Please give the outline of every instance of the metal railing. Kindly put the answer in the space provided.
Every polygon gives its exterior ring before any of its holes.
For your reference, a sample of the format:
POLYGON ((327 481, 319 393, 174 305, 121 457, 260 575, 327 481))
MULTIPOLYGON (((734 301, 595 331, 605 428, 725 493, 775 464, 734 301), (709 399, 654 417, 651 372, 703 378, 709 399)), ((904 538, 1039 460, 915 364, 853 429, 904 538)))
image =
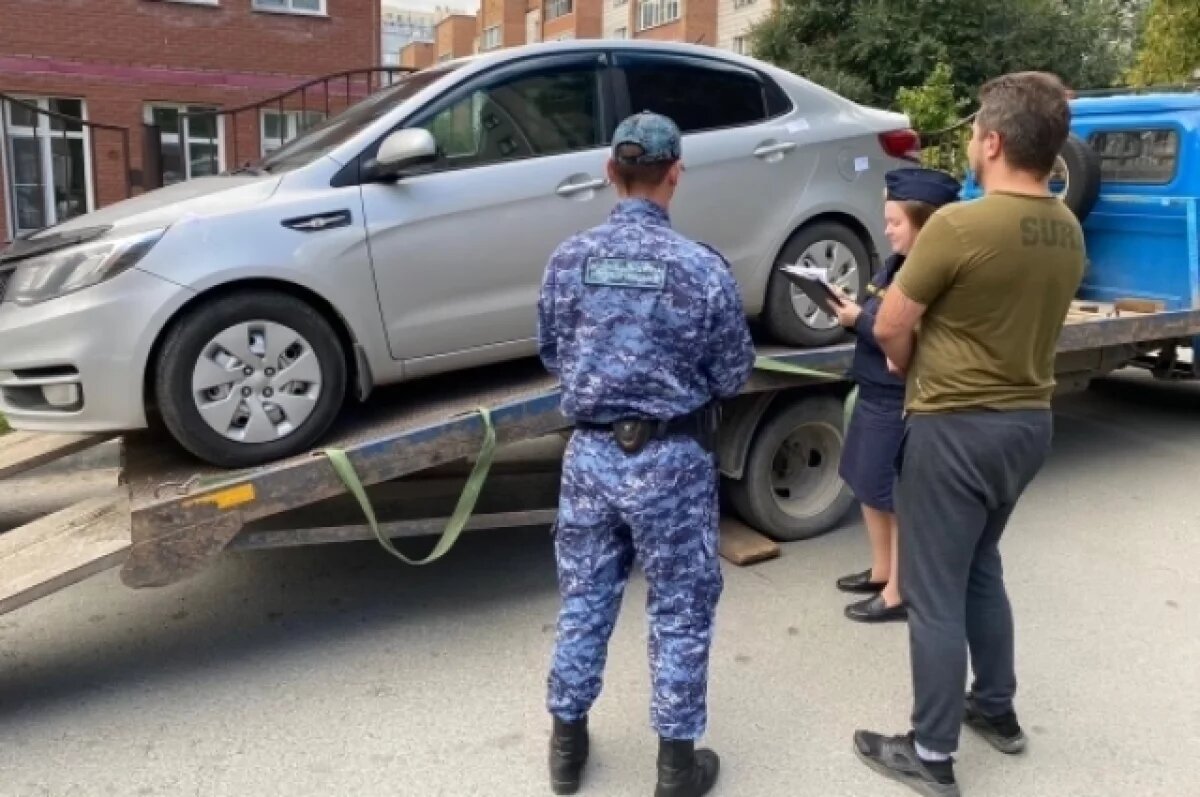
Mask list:
MULTIPOLYGON (((393 84, 398 76, 414 72, 414 68, 402 66, 383 66, 342 71, 316 78, 275 96, 236 107, 178 113, 178 132, 198 121, 208 132, 208 136, 190 137, 192 142, 205 142, 213 152, 220 146, 222 127, 229 132, 230 147, 223 160, 232 168, 246 167, 263 156, 262 143, 268 138, 281 146, 319 121, 325 119, 374 93, 393 84), (264 130, 264 111, 275 111, 280 135, 267 137, 264 130), (250 130, 258 132, 250 158, 243 144, 250 130), (246 124, 246 116, 252 116, 251 122, 246 124), (289 119, 297 120, 294 126, 289 119)), ((154 141, 160 140, 162 132, 156 125, 147 125, 147 139, 154 141)), ((159 178, 154 187, 162 185, 163 173, 160 165, 151 175, 159 178)))

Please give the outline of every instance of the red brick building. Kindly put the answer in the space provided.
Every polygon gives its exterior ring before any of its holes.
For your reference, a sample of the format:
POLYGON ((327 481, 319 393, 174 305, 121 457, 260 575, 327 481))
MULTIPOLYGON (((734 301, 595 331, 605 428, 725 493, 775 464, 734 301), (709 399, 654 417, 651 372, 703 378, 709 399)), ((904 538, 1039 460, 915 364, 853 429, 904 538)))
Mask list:
POLYGON ((0 103, 0 241, 110 203, 157 181, 143 172, 144 124, 155 123, 162 138, 157 153, 151 151, 147 160, 159 159, 165 183, 212 173, 256 159, 369 89, 367 74, 317 84, 272 106, 212 115, 277 96, 324 74, 376 67, 380 62, 380 9, 377 0, 0 0, 0 93, 21 101, 0 103), (96 127, 75 122, 80 117, 96 127))

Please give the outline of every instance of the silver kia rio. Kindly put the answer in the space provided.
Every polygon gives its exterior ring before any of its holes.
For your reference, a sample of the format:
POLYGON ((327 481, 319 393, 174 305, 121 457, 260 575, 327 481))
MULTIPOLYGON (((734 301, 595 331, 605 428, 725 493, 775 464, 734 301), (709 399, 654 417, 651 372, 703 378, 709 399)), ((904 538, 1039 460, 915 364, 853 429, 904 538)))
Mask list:
POLYGON ((252 167, 156 189, 17 241, 0 256, 0 410, 17 430, 98 432, 142 429, 155 413, 182 447, 209 463, 230 468, 253 465, 301 452, 322 438, 350 393, 362 399, 375 386, 534 354, 537 290, 547 258, 562 239, 605 220, 616 197, 605 177, 606 144, 620 118, 643 109, 666 114, 682 127, 685 174, 671 215, 677 230, 720 249, 732 264, 749 314, 758 317, 774 342, 813 347, 837 341, 840 328, 776 272, 783 263, 820 267, 853 295, 864 290, 874 264, 888 252, 882 234, 883 173, 912 161, 920 145, 905 116, 863 107, 766 63, 701 46, 635 41, 578 40, 502 50, 417 71, 309 131, 252 167))

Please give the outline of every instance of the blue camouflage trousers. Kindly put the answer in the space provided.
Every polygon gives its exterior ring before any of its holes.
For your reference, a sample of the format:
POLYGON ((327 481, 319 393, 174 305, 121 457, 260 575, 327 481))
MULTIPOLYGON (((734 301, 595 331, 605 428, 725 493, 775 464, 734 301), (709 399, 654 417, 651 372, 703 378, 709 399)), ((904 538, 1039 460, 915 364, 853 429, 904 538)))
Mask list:
POLYGON ((719 516, 715 459, 694 440, 683 438, 652 440, 634 456, 622 452, 607 432, 575 431, 564 457, 555 544, 559 586, 562 602, 548 687, 548 710, 566 722, 584 718, 600 694, 609 640, 616 622, 624 592, 635 558, 644 571, 648 585, 649 655, 652 680, 651 725, 665 739, 698 739, 707 727, 707 679, 714 615, 723 584, 717 552, 719 516))

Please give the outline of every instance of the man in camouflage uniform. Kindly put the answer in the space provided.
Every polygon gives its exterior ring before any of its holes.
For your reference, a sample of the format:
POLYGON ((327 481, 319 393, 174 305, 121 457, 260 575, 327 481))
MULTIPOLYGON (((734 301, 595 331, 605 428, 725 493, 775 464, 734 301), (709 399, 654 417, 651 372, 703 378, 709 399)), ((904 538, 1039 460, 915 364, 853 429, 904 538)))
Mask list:
POLYGON ((621 198, 607 222, 561 243, 547 266, 539 301, 539 338, 542 361, 562 381, 562 411, 576 426, 564 459, 555 544, 562 604, 549 683, 548 708, 554 719, 550 755, 551 786, 558 795, 575 793, 588 752, 587 715, 601 689, 607 646, 635 556, 644 568, 648 585, 652 687, 651 723, 660 736, 656 797, 700 797, 716 782, 719 761, 714 752, 694 749, 694 741, 705 732, 707 675, 714 612, 723 584, 717 556, 718 510, 715 446, 717 401, 738 394, 752 371, 754 352, 736 283, 721 255, 672 231, 667 208, 682 174, 680 130, 666 117, 644 112, 624 120, 615 132, 608 173, 621 198))

